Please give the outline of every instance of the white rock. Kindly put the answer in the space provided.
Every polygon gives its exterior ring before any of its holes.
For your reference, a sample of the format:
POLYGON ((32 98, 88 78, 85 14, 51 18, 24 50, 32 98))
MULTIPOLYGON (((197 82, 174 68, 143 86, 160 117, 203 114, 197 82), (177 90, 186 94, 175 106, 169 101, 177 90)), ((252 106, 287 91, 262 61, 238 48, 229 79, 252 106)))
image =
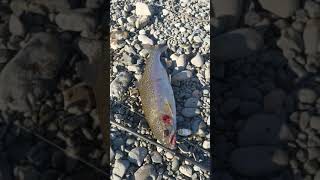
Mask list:
POLYGON ((164 16, 168 15, 169 13, 170 12, 166 9, 163 9, 162 12, 164 16))
POLYGON ((178 57, 175 53, 171 55, 170 58, 171 60, 176 61, 178 60, 179 56, 178 57))
POLYGON ((142 42, 142 44, 146 44, 153 45, 154 44, 152 40, 153 39, 151 39, 145 35, 144 34, 140 34, 138 37, 138 40, 142 42))
POLYGON ((192 134, 192 133, 190 129, 178 129, 177 133, 179 134, 177 135, 184 136, 188 136, 192 134))
POLYGON ((206 140, 202 143, 204 144, 202 145, 204 149, 210 149, 210 141, 206 140))
POLYGON ((165 155, 168 159, 173 159, 173 157, 174 157, 172 153, 168 152, 166 152, 165 155))
POLYGON ((191 167, 186 165, 183 165, 179 167, 179 171, 183 174, 189 177, 193 176, 192 175, 192 168, 191 167))
POLYGON ((197 67, 201 67, 204 63, 204 60, 202 56, 198 53, 197 54, 194 58, 191 59, 191 63, 195 66, 197 67))
POLYGON ((185 67, 187 63, 186 64, 186 59, 187 59, 186 55, 182 54, 184 55, 180 55, 176 61, 177 67, 185 67))
POLYGON ((135 9, 136 15, 141 16, 150 16, 152 15, 152 11, 150 7, 146 3, 138 2, 136 4, 136 11, 135 9))

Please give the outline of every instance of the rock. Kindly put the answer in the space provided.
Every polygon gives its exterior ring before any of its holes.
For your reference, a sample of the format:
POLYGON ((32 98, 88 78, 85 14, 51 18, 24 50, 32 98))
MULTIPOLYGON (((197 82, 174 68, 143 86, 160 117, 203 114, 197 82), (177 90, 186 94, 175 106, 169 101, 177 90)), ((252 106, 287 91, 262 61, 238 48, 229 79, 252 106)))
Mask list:
POLYGON ((238 142, 240 146, 258 145, 260 144, 267 145, 271 145, 280 144, 283 140, 287 140, 285 139, 281 139, 280 135, 282 130, 283 130, 284 126, 286 126, 284 120, 279 118, 279 117, 272 114, 266 114, 262 113, 264 114, 256 114, 248 118, 243 128, 239 131, 238 136, 238 142))
POLYGON ((153 165, 151 164, 147 164, 149 165, 145 165, 141 167, 134 173, 135 179, 148 180, 156 180, 157 176, 156 170, 155 169, 153 165))
POLYGON ((12 0, 10 4, 10 7, 14 14, 18 17, 25 11, 29 8, 26 7, 28 7, 28 3, 26 1, 16 0, 12 0))
POLYGON ((9 24, 9 30, 12 35, 21 36, 23 36, 25 33, 25 29, 23 24, 19 18, 15 15, 11 15, 10 17, 9 24))
POLYGON ((172 78, 172 82, 183 81, 188 79, 192 77, 192 72, 188 70, 184 70, 184 71, 179 72, 173 75, 172 78))
POLYGON ((174 157, 172 153, 168 152, 165 153, 166 158, 171 159, 175 158, 174 157))
POLYGON ((191 177, 193 172, 191 167, 187 165, 183 165, 179 167, 179 170, 180 172, 188 177, 191 177))
POLYGON ((320 16, 320 6, 319 2, 317 2, 310 0, 306 0, 304 6, 304 8, 308 13, 311 18, 319 18, 320 16))
POLYGON ((315 160, 310 160, 305 163, 304 164, 303 168, 304 166, 304 169, 308 172, 306 173, 312 174, 316 174, 317 170, 318 172, 319 167, 319 163, 315 160))
POLYGON ((232 167, 235 171, 243 175, 248 176, 263 176, 278 172, 285 168, 286 166, 279 164, 273 161, 275 153, 278 149, 276 147, 272 146, 251 146, 249 147, 239 148, 234 150, 231 154, 231 158, 230 159, 232 167), (242 163, 245 162, 247 163, 242 163))
POLYGON ((71 109, 71 108, 76 106, 77 107, 82 111, 80 112, 88 112, 95 106, 95 102, 94 95, 92 91, 89 87, 82 83, 75 85, 63 91, 64 103, 64 107, 66 110, 71 109))
POLYGON ((298 10, 300 7, 300 1, 298 0, 284 0, 280 3, 276 0, 259 0, 259 2, 263 8, 269 11, 274 14, 283 18, 286 18, 294 14, 296 10, 298 10))
POLYGON ((98 40, 94 40, 83 38, 81 38, 78 43, 78 45, 81 51, 88 57, 89 61, 90 64, 94 63, 99 60, 101 60, 101 55, 103 52, 103 41, 98 40))
POLYGON ((243 2, 242 0, 217 0, 212 2, 213 11, 215 12, 215 19, 216 17, 221 23, 224 27, 222 28, 226 29, 230 29, 234 27, 238 24, 240 15, 241 15, 242 10, 243 2))
POLYGON ((300 113, 299 122, 299 127, 303 130, 305 130, 309 124, 311 117, 310 113, 306 111, 300 113))
POLYGON ((53 90, 53 85, 57 82, 54 80, 65 59, 64 58, 61 44, 55 36, 47 33, 36 33, 29 41, 10 61, 3 69, 0 75, 0 97, 0 109, 12 108, 11 109, 23 112, 29 111, 34 105, 35 101, 43 96, 43 95, 48 94, 53 90))
POLYGON ((150 20, 148 16, 140 16, 140 18, 139 16, 135 22, 135 25, 137 29, 143 28, 144 27, 148 24, 150 20))
POLYGON ((112 173, 122 178, 125 174, 127 170, 128 169, 130 164, 129 161, 125 160, 116 160, 114 166, 112 173))
POLYGON ((228 32, 218 36, 213 39, 213 44, 215 44, 215 53, 214 57, 216 58, 216 61, 220 61, 224 62, 229 60, 241 58, 246 57, 258 51, 262 48, 264 44, 263 37, 256 31, 252 29, 246 28, 243 28, 228 32))
POLYGON ((200 106, 201 106, 201 103, 198 98, 192 97, 190 98, 188 98, 184 103, 184 107, 188 107, 193 108, 200 106))
POLYGON ((179 167, 179 161, 175 156, 172 160, 171 169, 173 171, 177 171, 179 167))
POLYGON ((138 164, 136 165, 141 166, 143 163, 145 156, 146 158, 147 153, 147 149, 142 147, 137 147, 133 149, 128 153, 128 160, 133 163, 138 164))
POLYGON ((310 127, 317 130, 320 130, 320 116, 313 115, 312 117, 311 115, 310 122, 310 127))
POLYGON ((310 147, 307 149, 308 153, 308 159, 311 160, 316 159, 320 157, 320 148, 316 147, 310 147))
POLYGON ((156 151, 154 151, 151 155, 152 162, 156 163, 160 163, 161 165, 162 161, 162 156, 156 151))
POLYGON ((182 112, 181 112, 184 117, 190 117, 188 118, 194 117, 200 114, 200 110, 197 108, 186 108, 182 109, 182 112))
POLYGON ((192 134, 192 131, 189 129, 178 129, 177 134, 181 136, 188 136, 192 134))
POLYGON ((121 96, 126 90, 130 82, 132 77, 131 74, 130 74, 126 72, 120 72, 116 78, 111 82, 110 87, 110 95, 114 97, 120 98, 121 96))
POLYGON ((136 15, 141 16, 151 16, 153 13, 151 7, 149 7, 146 3, 138 2, 136 4, 136 9, 135 11, 136 15))
POLYGON ((314 180, 320 180, 320 170, 318 170, 314 177, 314 180))
POLYGON ((153 45, 154 44, 152 40, 153 39, 151 39, 145 35, 144 34, 140 34, 138 37, 138 40, 142 42, 142 44, 146 44, 153 45))
POLYGON ((82 9, 78 9, 76 10, 68 11, 61 13, 60 13, 55 17, 55 21, 56 23, 62 30, 69 31, 81 32, 81 36, 84 37, 92 37, 97 25, 97 23, 95 19, 92 14, 89 13, 82 9))
POLYGON ((27 155, 28 160, 33 164, 39 167, 49 167, 46 165, 50 164, 47 162, 50 162, 50 155, 47 151, 47 145, 41 142, 39 143, 38 143, 30 149, 30 150, 27 155))
POLYGON ((191 64, 192 64, 197 67, 201 67, 204 63, 204 60, 202 56, 198 53, 197 54, 194 58, 191 59, 191 64))
POLYGON ((177 58, 173 57, 174 54, 170 56, 171 58, 172 59, 176 61, 176 64, 178 68, 181 67, 185 67, 187 63, 186 59, 187 61, 187 59, 186 55, 183 54, 181 55, 177 58))
POLYGON ((301 89, 298 92, 298 98, 300 102, 309 104, 313 104, 317 98, 317 95, 315 91, 311 89, 305 88, 301 89))
POLYGON ((202 145, 203 148, 206 149, 210 149, 210 141, 206 140, 205 140, 202 145))
POLYGON ((319 53, 318 47, 320 43, 320 20, 318 19, 312 19, 307 22, 307 23, 304 30, 303 35, 305 49, 305 53, 308 54, 316 54, 318 51, 319 53))
POLYGON ((273 159, 272 159, 275 164, 279 165, 284 166, 288 165, 289 161, 289 157, 287 152, 283 150, 279 149, 275 151, 273 155, 273 159))

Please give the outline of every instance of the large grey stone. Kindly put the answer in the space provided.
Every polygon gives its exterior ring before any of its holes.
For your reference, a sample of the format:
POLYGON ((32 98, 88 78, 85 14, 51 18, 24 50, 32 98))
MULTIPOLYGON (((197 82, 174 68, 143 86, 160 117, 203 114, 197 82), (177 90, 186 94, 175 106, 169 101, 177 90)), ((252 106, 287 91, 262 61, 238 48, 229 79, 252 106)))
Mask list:
POLYGON ((274 14, 283 18, 286 18, 294 14, 296 10, 300 8, 300 0, 284 0, 280 1, 276 0, 259 0, 260 3, 263 8, 269 11, 274 14))

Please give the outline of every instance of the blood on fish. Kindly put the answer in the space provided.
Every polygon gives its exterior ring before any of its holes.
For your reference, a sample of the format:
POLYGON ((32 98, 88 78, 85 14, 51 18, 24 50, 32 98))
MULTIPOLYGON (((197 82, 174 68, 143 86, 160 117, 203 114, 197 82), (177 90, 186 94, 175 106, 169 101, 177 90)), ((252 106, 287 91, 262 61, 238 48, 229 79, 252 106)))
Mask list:
POLYGON ((163 122, 167 124, 171 124, 171 117, 168 115, 163 115, 162 118, 163 122))

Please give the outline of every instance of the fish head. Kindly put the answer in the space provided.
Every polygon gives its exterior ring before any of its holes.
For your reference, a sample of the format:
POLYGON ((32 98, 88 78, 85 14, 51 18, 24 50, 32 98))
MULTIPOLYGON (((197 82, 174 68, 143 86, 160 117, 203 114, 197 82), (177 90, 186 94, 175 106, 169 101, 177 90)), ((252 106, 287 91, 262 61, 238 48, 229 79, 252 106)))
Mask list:
POLYGON ((175 149, 176 147, 176 117, 171 114, 167 113, 162 113, 159 118, 161 123, 162 128, 161 129, 161 135, 162 143, 167 147, 171 149, 175 149))

